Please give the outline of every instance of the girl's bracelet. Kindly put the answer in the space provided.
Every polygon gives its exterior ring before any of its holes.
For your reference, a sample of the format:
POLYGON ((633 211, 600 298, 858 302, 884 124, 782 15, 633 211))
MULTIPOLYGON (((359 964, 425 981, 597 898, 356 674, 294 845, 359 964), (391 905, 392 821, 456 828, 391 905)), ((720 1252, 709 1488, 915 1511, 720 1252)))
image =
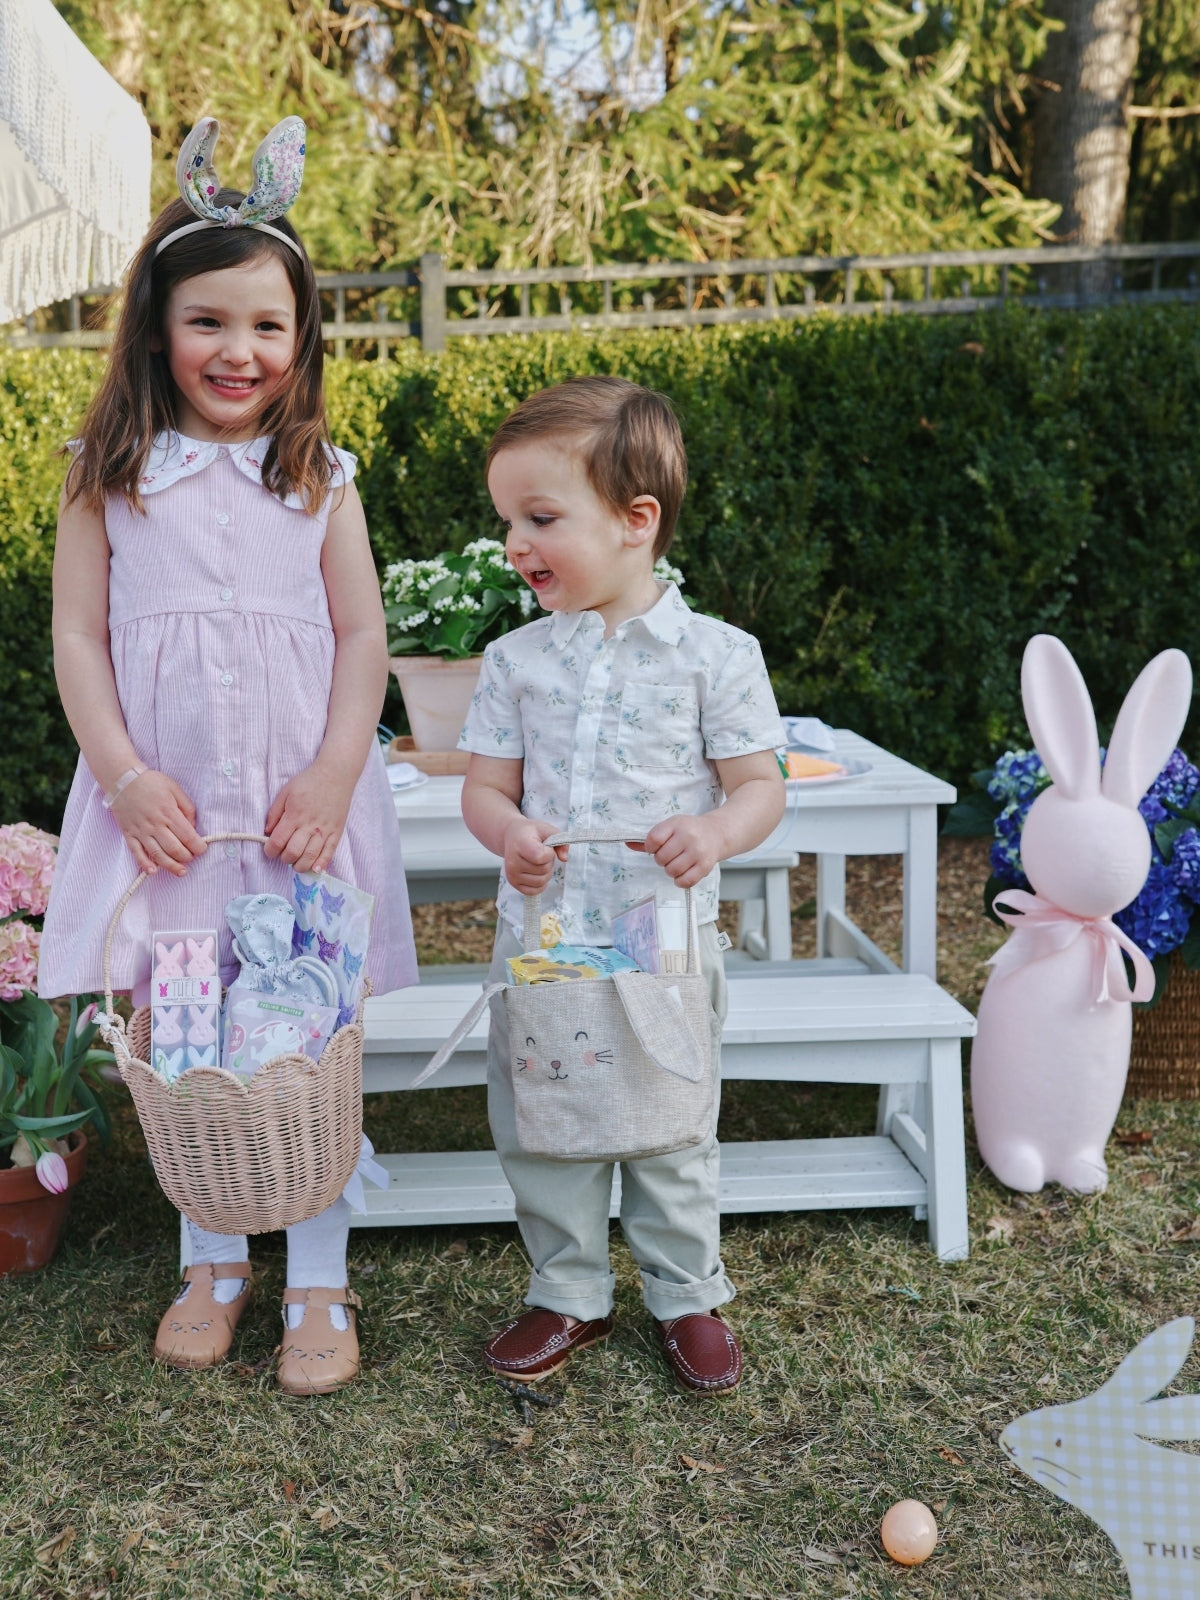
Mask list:
POLYGON ((102 804, 106 809, 110 809, 118 796, 132 783, 149 769, 142 765, 135 765, 122 774, 115 782, 110 790, 102 794, 102 804))

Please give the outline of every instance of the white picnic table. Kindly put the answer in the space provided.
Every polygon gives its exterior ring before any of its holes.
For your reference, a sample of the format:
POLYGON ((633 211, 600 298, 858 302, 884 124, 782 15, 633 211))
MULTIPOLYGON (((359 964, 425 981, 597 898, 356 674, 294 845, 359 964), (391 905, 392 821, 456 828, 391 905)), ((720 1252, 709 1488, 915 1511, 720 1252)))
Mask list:
MULTIPOLYGON (((740 957, 730 964, 730 1004, 722 1055, 725 1078, 875 1084, 880 1089, 875 1133, 865 1137, 730 1143, 722 1148, 721 1209, 727 1211, 904 1205, 929 1222, 930 1243, 942 1260, 960 1259, 968 1249, 960 1044, 974 1029, 974 1019, 936 983, 937 805, 954 801, 954 788, 849 730, 835 730, 836 754, 870 769, 838 781, 790 784, 784 820, 759 848, 722 866, 721 898, 741 901, 740 957), (902 960, 898 967, 847 915, 845 858, 873 853, 903 857, 902 960), (792 961, 788 872, 802 852, 817 856, 817 958, 792 961)), ((353 1226, 512 1221, 515 1203, 493 1151, 383 1154, 390 1188, 366 1186, 367 1214, 354 1217, 353 1226)), ((394 795, 410 895, 415 904, 495 896, 500 862, 473 839, 461 818, 461 778, 438 778, 394 795)), ((387 1092, 406 1089, 479 992, 479 976, 423 968, 421 985, 367 1002, 363 1089, 387 1092)), ((486 1082, 486 1012, 431 1088, 486 1082)), ((613 1187, 613 1214, 619 1209, 619 1168, 613 1187)))
MULTIPOLYGON (((872 971, 898 970, 845 915, 845 858, 852 855, 897 854, 904 857, 901 970, 936 976, 937 805, 954 802, 954 788, 851 731, 834 730, 836 757, 867 763, 870 771, 838 781, 789 783, 785 818, 758 848, 721 865, 721 898, 743 903, 737 946, 755 957, 776 961, 792 957, 788 873, 803 853, 817 856, 817 955, 861 957, 872 971)), ((431 777, 427 782, 394 795, 411 903, 495 898, 500 861, 471 836, 461 815, 462 777, 431 777)))

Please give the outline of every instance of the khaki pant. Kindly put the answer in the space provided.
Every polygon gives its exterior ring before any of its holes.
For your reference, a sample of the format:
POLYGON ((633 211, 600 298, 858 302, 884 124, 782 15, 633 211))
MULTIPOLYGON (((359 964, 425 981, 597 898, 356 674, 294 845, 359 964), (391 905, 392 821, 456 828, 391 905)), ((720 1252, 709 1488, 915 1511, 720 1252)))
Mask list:
MULTIPOLYGON (((524 1154, 517 1143, 507 1019, 502 994, 492 999, 488 1051, 488 1106, 492 1135, 504 1172, 516 1198, 517 1221, 533 1266, 525 1303, 588 1320, 611 1313, 615 1280, 609 1262, 609 1216, 613 1175, 613 1163, 555 1161, 524 1154)), ((620 1221, 629 1249, 640 1267, 645 1305, 659 1321, 712 1309, 732 1299, 736 1292, 720 1260, 718 1197, 719 1149, 716 1136, 721 1032, 727 1006, 726 981, 714 923, 699 928, 699 955, 712 1003, 712 1060, 716 1076, 713 1132, 700 1144, 675 1153, 622 1164, 620 1221)), ((503 921, 498 927, 488 982, 506 981, 505 959, 520 953, 519 941, 503 921)))

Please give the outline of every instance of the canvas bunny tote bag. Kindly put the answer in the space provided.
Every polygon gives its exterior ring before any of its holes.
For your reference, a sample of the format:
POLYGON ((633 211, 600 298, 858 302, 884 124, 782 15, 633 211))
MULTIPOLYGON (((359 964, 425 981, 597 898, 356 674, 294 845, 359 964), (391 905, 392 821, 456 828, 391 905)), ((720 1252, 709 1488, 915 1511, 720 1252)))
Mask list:
MULTIPOLYGON (((681 974, 660 975, 626 970, 604 978, 524 985, 496 984, 488 987, 411 1087, 420 1087, 442 1066, 469 1031, 493 995, 502 992, 508 1023, 518 1143, 525 1153, 562 1161, 630 1161, 681 1150, 701 1143, 711 1133, 714 1095, 709 992, 696 953, 689 892, 687 896, 688 970, 681 974)), ((528 952, 540 949, 541 896, 525 900, 523 948, 528 952)), ((623 841, 626 831, 609 829, 556 835, 545 841, 548 845, 623 841)))

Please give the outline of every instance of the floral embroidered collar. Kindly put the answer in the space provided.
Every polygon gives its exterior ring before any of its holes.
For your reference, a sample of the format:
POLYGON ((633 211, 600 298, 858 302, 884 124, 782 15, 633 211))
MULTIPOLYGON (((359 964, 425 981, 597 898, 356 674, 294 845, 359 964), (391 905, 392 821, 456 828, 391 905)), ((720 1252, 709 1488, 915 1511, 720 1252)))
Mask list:
MULTIPOLYGON (((262 484, 262 466, 272 436, 228 444, 216 441, 201 441, 171 430, 156 435, 139 488, 143 496, 157 493, 188 477, 201 472, 221 456, 226 456, 242 474, 261 488, 262 484)), ((347 482, 354 476, 355 457, 335 447, 333 451, 334 478, 331 487, 347 482)), ((304 502, 296 493, 290 493, 280 502, 290 508, 304 510, 304 502)))
MULTIPOLYGON (((658 601, 646 612, 626 620, 614 631, 619 635, 640 624, 654 639, 671 646, 677 646, 694 617, 680 593, 677 584, 668 582, 658 601)), ((557 644, 564 647, 574 635, 584 618, 597 615, 593 611, 554 612, 551 624, 552 634, 557 644)))

